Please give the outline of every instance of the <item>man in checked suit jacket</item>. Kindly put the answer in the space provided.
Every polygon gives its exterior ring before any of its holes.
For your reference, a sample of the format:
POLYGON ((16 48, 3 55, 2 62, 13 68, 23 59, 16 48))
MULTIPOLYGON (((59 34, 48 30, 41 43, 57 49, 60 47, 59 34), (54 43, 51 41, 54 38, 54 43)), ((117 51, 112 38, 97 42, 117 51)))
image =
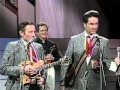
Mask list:
POLYGON ((2 62, 3 62, 1 67, 0 68, 0 73, 3 75, 8 75, 8 79, 6 83, 6 90, 38 90, 42 89, 35 83, 36 84, 28 84, 24 86, 22 84, 22 88, 21 86, 20 77, 21 77, 23 76, 19 74, 21 73, 26 75, 33 75, 38 73, 38 69, 44 64, 43 60, 44 52, 42 46, 40 44, 33 42, 31 42, 34 47, 36 51, 37 56, 36 60, 38 60, 38 62, 35 62, 35 66, 27 65, 24 67, 24 64, 23 66, 19 66, 20 63, 27 60, 28 59, 27 56, 28 56, 27 52, 28 48, 27 50, 28 41, 29 42, 35 38, 35 32, 36 32, 34 24, 32 22, 28 22, 26 21, 19 24, 18 28, 20 36, 21 36, 20 40, 16 41, 9 42, 7 45, 3 55, 2 62), (23 72, 24 70, 24 73, 23 72))
MULTIPOLYGON (((97 42, 96 43, 92 49, 92 54, 88 53, 87 57, 84 61, 84 62, 81 67, 77 75, 75 80, 74 85, 71 89, 70 88, 67 90, 100 90, 100 67, 99 69, 100 63, 100 58, 103 64, 104 69, 105 73, 108 69, 110 65, 111 59, 109 58, 108 43, 108 39, 104 38, 105 37, 100 36, 97 34, 96 33, 98 29, 99 23, 99 14, 98 12, 94 10, 90 10, 84 14, 83 21, 85 29, 86 30, 82 33, 71 37, 71 41, 70 39, 67 50, 65 54, 66 57, 72 58, 72 62, 74 66, 76 66, 81 57, 83 53, 86 49, 86 38, 88 35, 94 38, 95 37, 99 38, 99 41, 97 42), (101 56, 102 54, 102 58, 101 56)), ((67 71, 69 67, 69 64, 65 64, 61 66, 61 87, 63 88, 65 84, 65 78, 67 71)), ((120 63, 118 58, 115 58, 115 61, 117 65, 120 64, 120 63)), ((105 84, 105 83, 103 79, 102 78, 103 83, 103 87, 105 84)), ((104 88, 102 90, 106 90, 104 88)), ((69 85, 66 86, 69 87, 69 85)))

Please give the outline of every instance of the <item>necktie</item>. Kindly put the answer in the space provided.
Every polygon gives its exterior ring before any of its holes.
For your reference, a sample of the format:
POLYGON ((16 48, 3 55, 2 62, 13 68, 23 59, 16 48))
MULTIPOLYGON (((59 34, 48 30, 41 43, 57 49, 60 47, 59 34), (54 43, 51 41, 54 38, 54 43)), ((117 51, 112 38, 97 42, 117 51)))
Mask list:
POLYGON ((89 36, 87 36, 86 43, 86 52, 87 56, 90 55, 91 55, 93 46, 92 42, 92 38, 89 36))
POLYGON ((28 47, 28 56, 30 60, 30 61, 37 62, 38 61, 37 52, 33 45, 31 44, 29 44, 28 47))

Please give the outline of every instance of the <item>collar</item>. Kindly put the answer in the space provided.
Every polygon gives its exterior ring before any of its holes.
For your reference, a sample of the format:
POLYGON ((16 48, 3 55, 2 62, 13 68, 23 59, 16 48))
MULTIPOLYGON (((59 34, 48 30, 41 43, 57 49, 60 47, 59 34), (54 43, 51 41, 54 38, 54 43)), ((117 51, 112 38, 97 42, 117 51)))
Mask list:
POLYGON ((84 30, 85 36, 85 37, 90 36, 92 38, 97 36, 98 38, 99 36, 97 33, 90 35, 85 31, 84 30))
POLYGON ((22 38, 21 37, 21 41, 25 44, 23 45, 27 46, 28 42, 26 41, 22 38))
POLYGON ((41 42, 42 43, 46 43, 47 39, 44 40, 44 39, 39 38, 41 42))
POLYGON ((86 31, 84 31, 85 35, 85 37, 89 36, 86 31))

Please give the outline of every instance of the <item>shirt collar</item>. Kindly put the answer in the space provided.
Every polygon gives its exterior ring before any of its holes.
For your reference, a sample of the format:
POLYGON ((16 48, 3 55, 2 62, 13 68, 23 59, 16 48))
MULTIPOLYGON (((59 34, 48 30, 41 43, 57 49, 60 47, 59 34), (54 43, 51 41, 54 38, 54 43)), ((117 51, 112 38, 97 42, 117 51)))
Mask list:
POLYGON ((92 38, 96 36, 100 36, 99 35, 95 33, 95 34, 90 35, 85 31, 84 30, 85 36, 85 37, 90 36, 92 38))
POLYGON ((22 38, 21 39, 25 46, 27 46, 28 42, 26 41, 22 38))
POLYGON ((89 36, 86 31, 84 31, 85 35, 85 37, 89 36))

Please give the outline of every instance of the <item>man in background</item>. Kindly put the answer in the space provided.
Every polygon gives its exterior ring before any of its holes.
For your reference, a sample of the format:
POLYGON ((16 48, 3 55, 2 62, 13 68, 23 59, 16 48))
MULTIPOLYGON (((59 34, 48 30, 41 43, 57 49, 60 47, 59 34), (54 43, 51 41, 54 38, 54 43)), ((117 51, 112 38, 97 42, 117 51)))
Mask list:
MULTIPOLYGON (((46 63, 48 64, 53 62, 59 60, 60 56, 58 50, 58 49, 55 43, 49 40, 48 39, 48 28, 47 24, 43 23, 39 23, 41 24, 37 24, 37 28, 39 32, 39 38, 36 42, 41 44, 43 46, 45 55, 46 55, 45 58, 47 60, 46 63)), ((54 67, 52 67, 47 70, 47 75, 45 87, 45 90, 55 90, 55 71, 54 67)))

